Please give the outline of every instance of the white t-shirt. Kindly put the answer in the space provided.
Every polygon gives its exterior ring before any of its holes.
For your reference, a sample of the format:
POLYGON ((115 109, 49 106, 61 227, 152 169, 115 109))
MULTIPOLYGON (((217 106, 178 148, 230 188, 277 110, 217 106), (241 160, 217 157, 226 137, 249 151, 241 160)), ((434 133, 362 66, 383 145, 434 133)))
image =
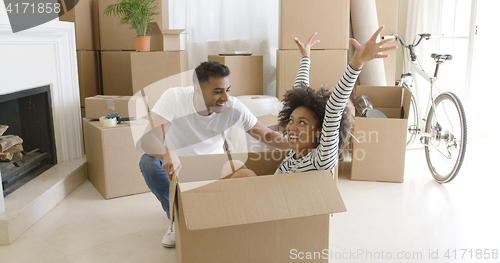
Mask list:
POLYGON ((257 118, 252 114, 248 108, 235 97, 229 96, 228 100, 225 104, 224 110, 220 113, 213 113, 208 116, 203 116, 198 114, 194 106, 194 86, 180 87, 170 88, 164 92, 152 109, 153 112, 169 121, 171 125, 166 135, 165 145, 170 149, 175 151, 177 155, 195 155, 224 153, 223 146, 224 141, 221 134, 226 133, 228 129, 236 125, 240 125, 243 130, 247 131, 254 127, 257 122, 257 118))

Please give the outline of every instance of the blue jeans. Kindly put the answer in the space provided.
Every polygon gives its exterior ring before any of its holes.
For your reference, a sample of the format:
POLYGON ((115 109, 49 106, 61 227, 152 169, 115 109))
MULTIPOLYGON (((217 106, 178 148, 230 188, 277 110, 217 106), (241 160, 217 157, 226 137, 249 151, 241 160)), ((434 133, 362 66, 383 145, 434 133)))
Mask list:
POLYGON ((163 170, 162 165, 163 160, 161 159, 144 154, 141 158, 139 165, 141 172, 144 177, 147 184, 150 189, 160 202, 164 210, 170 219, 169 206, 169 188, 170 182, 168 178, 168 174, 163 170))

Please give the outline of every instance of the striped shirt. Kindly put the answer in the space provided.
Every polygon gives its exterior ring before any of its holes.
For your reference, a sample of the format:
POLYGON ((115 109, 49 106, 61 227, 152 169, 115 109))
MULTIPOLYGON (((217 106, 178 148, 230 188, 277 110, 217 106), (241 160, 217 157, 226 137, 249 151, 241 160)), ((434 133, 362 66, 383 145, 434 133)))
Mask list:
MULTIPOLYGON (((322 126, 320 144, 314 149, 307 154, 299 158, 295 158, 296 151, 292 149, 279 166, 275 173, 276 174, 303 172, 315 170, 331 170, 337 165, 338 161, 337 157, 339 140, 339 129, 343 111, 351 93, 358 76, 361 71, 353 68, 349 63, 342 77, 336 86, 327 102, 325 112, 325 117, 322 126)), ((304 56, 301 61, 295 84, 296 85, 302 82, 309 86, 309 73, 310 59, 304 56)))

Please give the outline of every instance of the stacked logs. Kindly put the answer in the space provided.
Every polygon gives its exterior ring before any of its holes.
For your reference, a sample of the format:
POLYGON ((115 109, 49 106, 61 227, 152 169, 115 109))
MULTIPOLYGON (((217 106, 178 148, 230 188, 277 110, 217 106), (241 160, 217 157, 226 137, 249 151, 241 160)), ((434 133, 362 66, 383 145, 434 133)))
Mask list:
POLYGON ((17 161, 22 159, 23 155, 22 153, 23 149, 22 145, 23 139, 16 135, 3 135, 6 130, 10 127, 6 125, 0 125, 0 162, 9 162, 13 160, 17 161))

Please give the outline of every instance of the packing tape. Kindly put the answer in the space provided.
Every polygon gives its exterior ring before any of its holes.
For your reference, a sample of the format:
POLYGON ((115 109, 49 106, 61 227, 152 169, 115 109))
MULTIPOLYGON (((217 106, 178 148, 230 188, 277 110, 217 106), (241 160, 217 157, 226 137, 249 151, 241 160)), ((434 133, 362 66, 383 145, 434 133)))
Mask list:
POLYGON ((100 126, 103 127, 113 127, 117 125, 117 119, 115 118, 107 118, 104 116, 99 119, 100 121, 100 126))

